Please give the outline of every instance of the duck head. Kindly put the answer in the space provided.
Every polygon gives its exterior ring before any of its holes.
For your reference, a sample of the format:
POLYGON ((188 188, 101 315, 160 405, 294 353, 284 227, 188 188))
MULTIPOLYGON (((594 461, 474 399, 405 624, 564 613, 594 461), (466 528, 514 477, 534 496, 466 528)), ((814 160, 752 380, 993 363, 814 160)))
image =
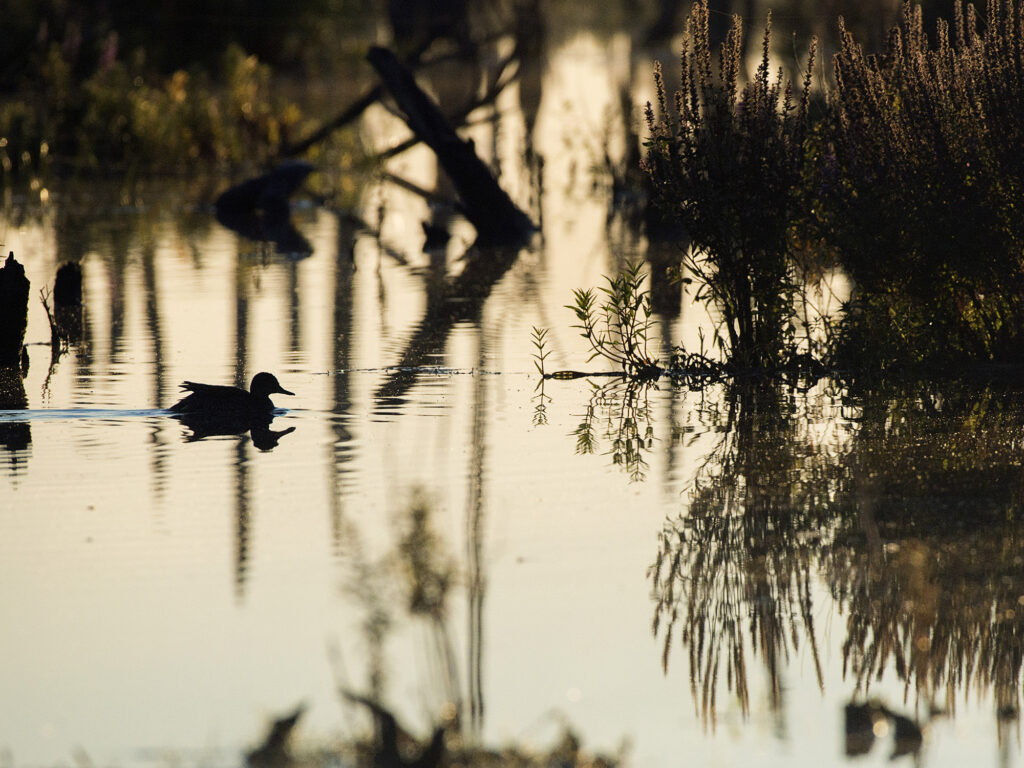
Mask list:
POLYGON ((255 375, 251 382, 249 390, 252 395, 258 397, 267 397, 271 394, 277 393, 289 395, 294 395, 294 393, 283 388, 273 374, 266 372, 260 372, 255 375))

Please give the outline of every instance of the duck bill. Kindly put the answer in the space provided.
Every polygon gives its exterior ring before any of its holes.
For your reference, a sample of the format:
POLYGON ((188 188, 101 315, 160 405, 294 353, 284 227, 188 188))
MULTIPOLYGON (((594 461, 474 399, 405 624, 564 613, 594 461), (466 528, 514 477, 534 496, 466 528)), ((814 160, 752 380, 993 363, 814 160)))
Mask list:
POLYGON ((276 391, 278 393, 287 395, 294 396, 294 392, 289 391, 284 389, 283 387, 279 387, 276 391))

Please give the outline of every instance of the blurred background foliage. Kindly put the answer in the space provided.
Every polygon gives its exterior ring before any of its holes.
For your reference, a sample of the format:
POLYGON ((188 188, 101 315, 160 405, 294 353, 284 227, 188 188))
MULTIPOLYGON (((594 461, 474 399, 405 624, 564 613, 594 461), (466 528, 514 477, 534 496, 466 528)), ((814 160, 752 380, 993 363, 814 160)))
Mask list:
POLYGON ((159 0, 151 4, 76 0, 8 0, 4 5, 5 44, 0 51, 0 134, 4 175, 23 169, 51 169, 106 173, 178 171, 197 160, 234 164, 247 160, 266 160, 309 111, 294 83, 310 79, 320 72, 340 73, 346 61, 361 57, 366 40, 373 40, 373 3, 360 0, 221 0, 217 2, 159 0))
MULTIPOLYGON (((460 16, 473 22, 476 39, 494 31, 494 20, 510 22, 521 5, 541 10, 541 19, 572 33, 568 26, 588 27, 600 35, 627 30, 639 46, 667 41, 680 32, 690 4, 679 0, 640 0, 594 3, 571 0, 525 1, 429 0, 157 0, 149 4, 109 0, 4 0, 4 44, 0 49, 0 136, 5 180, 17 169, 59 168, 90 172, 175 171, 198 159, 233 164, 249 159, 265 160, 307 120, 311 126, 328 118, 314 98, 328 83, 344 84, 349 68, 361 61, 369 45, 379 42, 399 44, 449 17, 460 16)), ((712 3, 712 38, 723 39, 733 13, 744 15, 753 34, 758 34, 758 21, 772 8, 781 46, 816 33, 823 41, 836 40, 838 14, 843 14, 850 29, 869 46, 881 45, 888 27, 898 19, 898 1, 836 2, 718 0, 712 3)), ((926 17, 947 12, 950 1, 924 3, 926 17)), ((836 46, 825 43, 826 54, 836 46)))

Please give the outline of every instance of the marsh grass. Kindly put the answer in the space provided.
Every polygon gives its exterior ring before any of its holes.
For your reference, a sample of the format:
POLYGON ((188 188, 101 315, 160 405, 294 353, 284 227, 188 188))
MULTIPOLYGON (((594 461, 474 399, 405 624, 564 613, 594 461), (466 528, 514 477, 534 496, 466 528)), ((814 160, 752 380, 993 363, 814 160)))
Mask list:
POLYGON ((660 68, 656 70, 657 104, 647 106, 649 138, 644 165, 662 210, 684 227, 692 242, 686 265, 696 280, 698 297, 717 313, 721 323, 712 341, 735 370, 790 368, 797 356, 797 246, 812 246, 819 261, 835 258, 857 286, 841 318, 830 325, 829 347, 822 355, 844 369, 944 366, 954 363, 1021 363, 1024 338, 1024 156, 1018 151, 1024 135, 1024 8, 1015 0, 988 0, 983 16, 972 6, 955 3, 952 21, 939 20, 932 36, 925 31, 921 7, 907 3, 883 55, 867 55, 839 18, 840 48, 834 59, 835 88, 818 123, 812 127, 809 98, 816 46, 812 40, 799 100, 782 74, 770 77, 771 22, 763 34, 761 63, 742 87, 741 22, 736 19, 716 59, 709 45, 707 4, 698 1, 690 16, 682 50, 680 87, 671 101, 660 68))
MULTIPOLYGON (((972 5, 954 4, 952 21, 939 20, 931 37, 925 29, 921 7, 907 2, 883 55, 867 55, 839 18, 840 48, 834 59, 835 88, 822 103, 821 117, 812 125, 810 91, 817 43, 811 42, 799 98, 781 70, 771 75, 771 17, 763 34, 761 62, 745 84, 741 55, 742 23, 737 17, 715 57, 709 42, 707 3, 694 4, 683 41, 680 87, 671 100, 660 66, 654 73, 658 101, 645 111, 650 134, 644 164, 657 203, 666 217, 682 225, 691 243, 684 263, 696 285, 696 299, 705 303, 718 324, 709 341, 730 372, 821 370, 820 360, 847 371, 946 370, 952 365, 1022 364, 1024 353, 1024 153, 1024 6, 1014 0, 988 0, 982 15, 972 5), (853 298, 814 332, 800 309, 800 287, 808 259, 820 267, 836 263, 854 280, 853 298)), ((704 370, 708 356, 703 348, 697 354, 678 349, 671 368, 704 370)))
POLYGON ((550 351, 547 347, 547 339, 548 329, 533 326, 531 332, 531 339, 535 349, 534 356, 534 364, 543 381, 546 375, 545 364, 546 359, 550 355, 550 351))

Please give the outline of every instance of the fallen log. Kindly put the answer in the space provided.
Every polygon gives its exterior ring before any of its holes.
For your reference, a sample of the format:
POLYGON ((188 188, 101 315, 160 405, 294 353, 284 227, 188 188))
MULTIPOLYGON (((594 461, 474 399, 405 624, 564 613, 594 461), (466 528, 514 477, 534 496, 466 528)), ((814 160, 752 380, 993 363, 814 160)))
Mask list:
MULTIPOLYGON (((383 92, 381 85, 376 85, 337 115, 306 138, 293 143, 286 141, 282 144, 280 152, 283 157, 294 157, 303 153, 312 146, 324 140, 334 132, 358 118, 371 105, 380 99, 383 92)), ((409 54, 407 58, 408 63, 413 66, 420 63, 421 57, 433 43, 436 37, 435 32, 421 41, 409 54)))
POLYGON ((461 139, 445 118, 439 107, 416 83, 411 73, 393 52, 383 47, 372 47, 366 57, 396 101, 406 123, 416 136, 433 150, 441 166, 452 182, 460 199, 463 212, 476 229, 479 244, 523 244, 536 228, 531 219, 514 204, 476 153, 472 142, 461 139))

